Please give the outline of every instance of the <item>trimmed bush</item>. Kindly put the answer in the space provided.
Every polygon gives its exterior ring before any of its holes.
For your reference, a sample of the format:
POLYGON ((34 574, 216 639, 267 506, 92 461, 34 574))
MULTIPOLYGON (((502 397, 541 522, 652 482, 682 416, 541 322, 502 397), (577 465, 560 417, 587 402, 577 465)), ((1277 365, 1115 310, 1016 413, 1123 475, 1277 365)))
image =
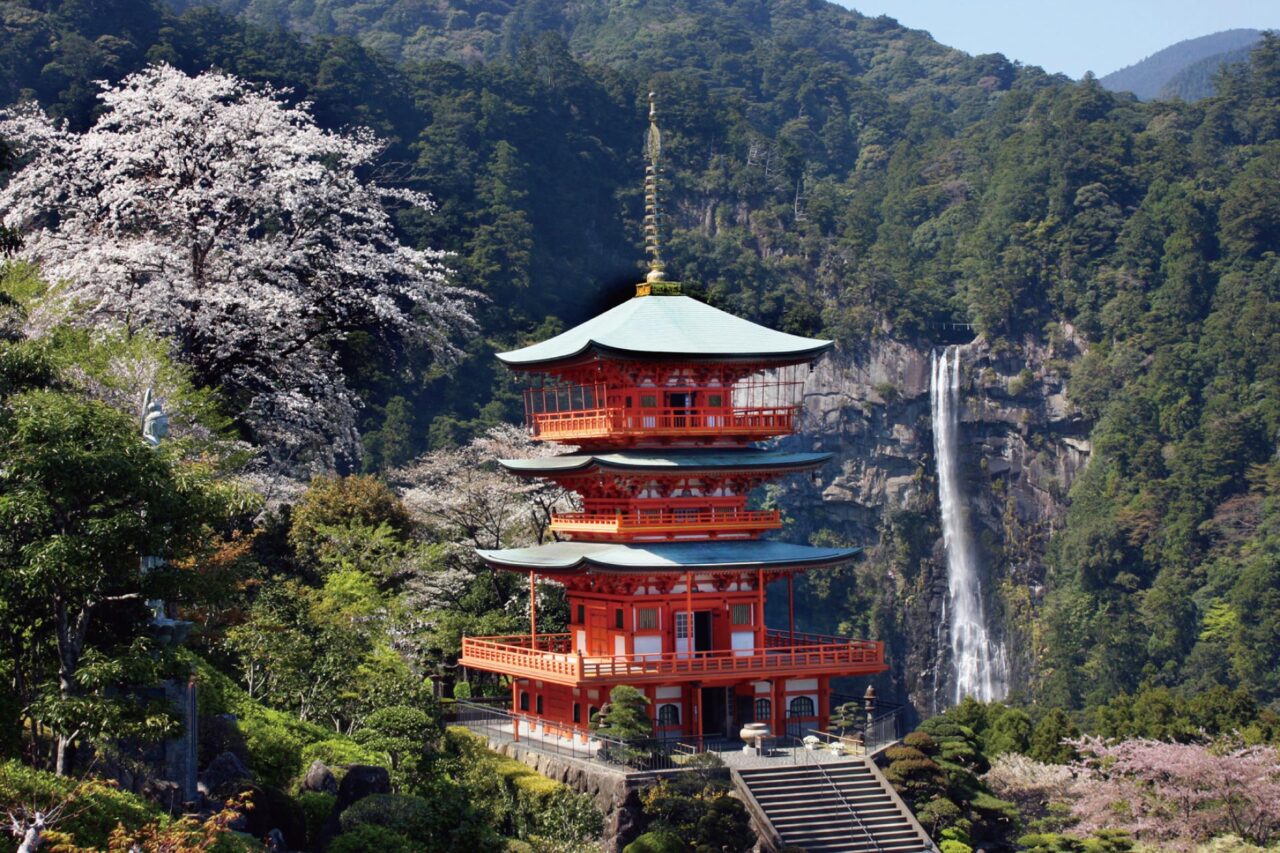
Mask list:
POLYGON ((366 824, 336 836, 327 847, 327 853, 398 853, 421 853, 423 846, 386 827, 370 824, 366 824))
POLYGON ((686 853, 690 849, 678 836, 665 832, 646 832, 624 848, 623 853, 686 853))
POLYGON ((313 761, 319 760, 339 775, 337 768, 355 764, 379 766, 387 766, 388 761, 385 755, 366 748, 347 738, 332 738, 306 745, 301 751, 301 767, 309 768, 313 761))
POLYGON ((306 829, 306 837, 309 848, 316 848, 320 833, 330 814, 336 801, 336 796, 322 792, 308 791, 299 795, 298 802, 303 812, 306 829))

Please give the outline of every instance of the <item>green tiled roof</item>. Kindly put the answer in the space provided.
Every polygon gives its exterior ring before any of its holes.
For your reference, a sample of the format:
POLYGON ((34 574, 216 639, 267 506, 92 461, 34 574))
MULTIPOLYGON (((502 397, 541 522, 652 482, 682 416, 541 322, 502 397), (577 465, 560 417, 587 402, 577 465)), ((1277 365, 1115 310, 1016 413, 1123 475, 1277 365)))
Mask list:
POLYGON ((773 469, 794 470, 816 467, 831 459, 831 453, 790 453, 748 448, 739 450, 719 451, 627 451, 586 454, 575 454, 539 458, 498 460, 503 467, 515 473, 535 476, 586 470, 595 467, 617 470, 658 471, 675 469, 688 471, 773 469))
POLYGON ((662 572, 682 572, 696 570, 802 569, 838 563, 854 557, 861 549, 820 548, 766 540, 645 543, 555 542, 533 547, 497 550, 477 550, 478 555, 489 563, 506 568, 561 573, 595 571, 609 573, 662 572))
POLYGON ((561 334, 531 346, 497 355, 508 366, 532 368, 574 359, 593 350, 604 355, 623 358, 667 356, 700 359, 756 359, 792 363, 808 360, 831 346, 833 342, 782 333, 748 321, 683 295, 635 297, 561 334))

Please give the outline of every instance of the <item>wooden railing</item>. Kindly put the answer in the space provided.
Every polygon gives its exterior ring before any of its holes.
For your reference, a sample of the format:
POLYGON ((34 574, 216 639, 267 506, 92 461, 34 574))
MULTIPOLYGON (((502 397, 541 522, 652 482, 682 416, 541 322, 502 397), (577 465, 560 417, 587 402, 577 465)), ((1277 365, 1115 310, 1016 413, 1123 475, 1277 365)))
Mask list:
POLYGON ((654 511, 557 513, 552 515, 551 529, 559 533, 571 534, 612 534, 633 536, 651 534, 664 534, 668 535, 734 533, 742 535, 780 528, 782 524, 779 510, 767 510, 712 509, 700 511, 680 510, 654 511))
POLYGON ((794 431, 798 405, 722 408, 642 408, 598 407, 575 410, 533 413, 530 417, 530 425, 534 438, 552 440, 614 436, 622 437, 635 436, 727 435, 768 436, 787 434, 794 431))
POLYGON ((727 649, 708 651, 595 656, 571 650, 571 637, 567 634, 471 638, 463 637, 460 664, 468 667, 568 684, 588 682, 651 682, 683 677, 759 676, 813 673, 850 675, 879 673, 885 669, 883 642, 824 637, 822 642, 809 642, 798 634, 796 643, 782 642, 786 632, 770 631, 764 649, 742 650, 727 649))

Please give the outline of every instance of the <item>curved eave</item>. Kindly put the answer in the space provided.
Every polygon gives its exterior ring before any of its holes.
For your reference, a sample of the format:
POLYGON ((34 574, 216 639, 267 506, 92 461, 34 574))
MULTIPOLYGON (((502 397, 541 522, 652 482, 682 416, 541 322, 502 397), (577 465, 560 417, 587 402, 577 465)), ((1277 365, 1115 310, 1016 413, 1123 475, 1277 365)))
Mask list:
POLYGON ((497 354, 497 358, 512 370, 535 371, 567 368, 589 363, 596 360, 713 363, 722 364, 760 364, 769 367, 781 367, 812 362, 824 352, 834 346, 834 341, 821 341, 811 348, 787 352, 692 352, 637 350, 617 348, 592 340, 575 352, 566 355, 537 360, 520 360, 512 357, 521 351, 497 354))
POLYGON ((497 460, 502 467, 516 475, 540 477, 589 472, 596 469, 610 471, 650 473, 689 473, 740 470, 758 472, 772 471, 789 472, 808 470, 821 466, 832 458, 832 453, 780 453, 768 451, 743 450, 723 453, 654 454, 640 453, 573 454, 557 457, 497 460))
POLYGON ((589 573, 612 574, 681 574, 689 572, 746 571, 797 571, 836 565, 850 560, 861 552, 861 548, 819 548, 762 540, 735 542, 654 543, 650 544, 561 542, 528 548, 495 550, 477 549, 477 554, 493 567, 523 571, 534 571, 551 576, 589 573))
POLYGON ((512 369, 535 370, 567 367, 597 359, 654 361, 659 360, 756 364, 776 366, 809 362, 834 344, 830 341, 804 337, 771 329, 683 295, 634 297, 558 335, 516 350, 497 354, 497 358, 512 369))

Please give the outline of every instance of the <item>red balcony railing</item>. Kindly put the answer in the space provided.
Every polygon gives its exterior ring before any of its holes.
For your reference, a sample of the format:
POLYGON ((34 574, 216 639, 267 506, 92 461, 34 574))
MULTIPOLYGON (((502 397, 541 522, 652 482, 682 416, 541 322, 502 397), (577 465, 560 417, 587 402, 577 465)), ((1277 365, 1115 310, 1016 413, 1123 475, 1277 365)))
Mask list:
POLYGON ((533 437, 544 440, 572 440, 598 438, 713 436, 771 437, 794 432, 798 406, 767 406, 735 409, 672 408, 632 409, 607 407, 531 414, 530 425, 533 437))
POLYGON ((770 631, 764 648, 747 650, 723 650, 620 655, 585 655, 572 649, 572 635, 564 634, 463 638, 461 664, 468 667, 565 684, 602 683, 641 683, 706 678, 742 678, 786 677, 809 674, 842 675, 876 674, 885 670, 883 642, 797 634, 794 640, 784 632, 770 631))
POLYGON ((559 533, 580 537, 647 537, 664 538, 689 537, 743 537, 757 535, 767 530, 780 528, 782 524, 779 510, 744 510, 725 508, 712 508, 703 510, 638 510, 610 512, 593 511, 552 514, 551 529, 559 533))

